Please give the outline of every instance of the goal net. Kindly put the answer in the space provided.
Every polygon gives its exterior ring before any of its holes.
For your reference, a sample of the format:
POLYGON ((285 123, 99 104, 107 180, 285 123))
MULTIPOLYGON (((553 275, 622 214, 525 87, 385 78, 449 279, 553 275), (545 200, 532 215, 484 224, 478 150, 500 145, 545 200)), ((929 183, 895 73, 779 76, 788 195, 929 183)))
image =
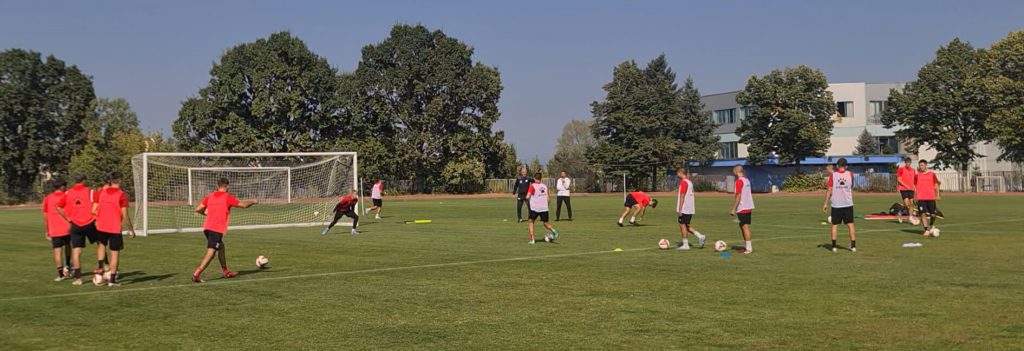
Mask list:
POLYGON ((333 218, 332 210, 339 197, 355 189, 358 183, 356 152, 323 152, 319 153, 142 153, 132 158, 135 200, 134 221, 135 230, 140 235, 162 233, 202 231, 204 217, 193 210, 207 195, 216 190, 218 180, 226 177, 229 181, 229 192, 240 200, 259 200, 259 205, 245 209, 236 209, 231 212, 229 229, 246 229, 315 226, 323 225, 333 218))
POLYGON ((1005 186, 1004 179, 1002 176, 978 176, 975 178, 976 192, 1006 192, 1005 186))

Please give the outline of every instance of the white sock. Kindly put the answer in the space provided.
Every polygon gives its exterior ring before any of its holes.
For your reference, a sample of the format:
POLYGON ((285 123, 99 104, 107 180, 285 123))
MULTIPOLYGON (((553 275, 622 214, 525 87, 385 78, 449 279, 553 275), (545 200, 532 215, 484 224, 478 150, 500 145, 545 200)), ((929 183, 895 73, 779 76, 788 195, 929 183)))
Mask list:
POLYGON ((630 222, 635 222, 636 218, 635 216, 633 217, 631 217, 630 222))
POLYGON ((621 223, 619 224, 623 223, 623 218, 619 217, 621 218, 618 220, 618 223, 621 223))
POLYGON ((689 244, 688 239, 683 239, 683 246, 689 246, 689 244))
POLYGON ((752 251, 752 242, 748 240, 749 241, 745 241, 745 249, 748 251, 752 251))
POLYGON ((705 236, 698 231, 694 231, 693 234, 697 236, 698 238, 702 238, 705 236))

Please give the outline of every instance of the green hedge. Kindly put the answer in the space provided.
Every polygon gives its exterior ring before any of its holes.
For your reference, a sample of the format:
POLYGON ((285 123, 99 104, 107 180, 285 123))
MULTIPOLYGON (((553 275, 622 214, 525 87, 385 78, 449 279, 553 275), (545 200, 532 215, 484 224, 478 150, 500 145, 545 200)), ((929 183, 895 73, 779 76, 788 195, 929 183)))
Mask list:
POLYGON ((825 179, 819 174, 795 174, 790 176, 783 182, 782 191, 789 192, 807 192, 821 190, 825 190, 825 179))

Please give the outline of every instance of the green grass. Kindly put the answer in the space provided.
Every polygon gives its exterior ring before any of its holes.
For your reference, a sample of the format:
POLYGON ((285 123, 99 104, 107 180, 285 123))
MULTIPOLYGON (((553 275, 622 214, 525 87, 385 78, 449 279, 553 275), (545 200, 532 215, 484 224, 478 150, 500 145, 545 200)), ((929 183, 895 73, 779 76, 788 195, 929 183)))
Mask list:
MULTIPOLYGON (((722 258, 710 248, 685 252, 655 250, 659 238, 679 239, 670 201, 650 212, 642 227, 620 228, 613 224, 622 203, 619 196, 575 197, 576 222, 554 222, 563 236, 558 244, 527 245, 526 224, 514 224, 513 199, 454 199, 388 202, 383 222, 365 221, 364 236, 349 236, 345 227, 321 237, 317 228, 241 231, 230 232, 226 239, 230 263, 244 275, 229 281, 215 278, 219 270, 214 263, 203 285, 190 285, 189 278, 206 244, 200 234, 164 234, 127 241, 123 257, 123 286, 112 288, 52 283, 52 260, 36 208, 0 210, 0 263, 0 350, 41 349, 556 349, 793 349, 1020 350, 1024 342, 1024 243, 1021 239, 1023 196, 950 196, 939 205, 947 215, 941 239, 921 238, 918 228, 894 223, 858 221, 860 253, 831 253, 817 246, 828 242, 818 197, 758 197, 754 221, 754 254, 722 258), (256 255, 270 256, 271 268, 262 272, 252 269, 256 255), (432 218, 433 224, 405 225, 404 219, 432 218), (923 248, 904 249, 901 242, 924 241, 923 248)), ((694 224, 712 240, 742 243, 727 211, 730 197, 700 196, 694 224)), ((889 208, 892 197, 862 196, 857 198, 858 214, 889 208)), ((82 259, 93 269, 95 253, 91 245, 82 259)))

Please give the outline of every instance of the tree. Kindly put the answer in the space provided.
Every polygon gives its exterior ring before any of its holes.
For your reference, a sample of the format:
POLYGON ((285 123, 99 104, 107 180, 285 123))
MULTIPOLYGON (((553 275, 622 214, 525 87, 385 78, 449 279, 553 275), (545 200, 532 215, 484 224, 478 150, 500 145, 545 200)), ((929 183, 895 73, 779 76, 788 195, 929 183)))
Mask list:
POLYGON ((533 177, 534 174, 540 172, 538 173, 546 174, 546 169, 545 171, 544 166, 538 157, 536 156, 528 162, 524 163, 526 165, 528 172, 528 176, 533 177))
POLYGON ((475 169, 476 162, 484 163, 484 175, 496 175, 506 171, 509 153, 514 151, 505 144, 503 133, 491 131, 500 116, 497 105, 502 88, 498 69, 472 61, 474 49, 438 30, 431 31, 420 25, 395 25, 389 37, 380 43, 364 47, 358 68, 351 74, 343 76, 342 81, 346 86, 346 100, 352 111, 354 134, 371 136, 385 141, 389 156, 387 162, 401 166, 387 171, 394 177, 425 179, 430 189, 445 188, 446 182, 445 169, 475 169), (473 167, 448 166, 451 161, 473 167))
POLYGON ((22 202, 37 192, 33 184, 40 173, 60 176, 66 174, 68 160, 82 149, 86 139, 84 126, 95 118, 91 104, 95 98, 94 89, 90 78, 73 65, 69 66, 53 56, 48 56, 44 61, 39 53, 20 49, 10 49, 0 53, 0 202, 22 202))
POLYGON ((1007 37, 997 42, 983 54, 983 62, 986 73, 982 82, 994 108, 986 126, 994 133, 994 137, 1003 152, 998 159, 1020 163, 1024 162, 1024 30, 1010 33, 1007 37))
POLYGON ((565 125, 557 142, 556 150, 552 158, 548 163, 547 168, 553 174, 549 176, 556 177, 560 171, 566 171, 571 178, 577 179, 576 188, 582 190, 589 190, 596 191, 599 183, 597 168, 589 163, 586 151, 596 145, 596 140, 591 132, 593 121, 573 120, 565 125))
POLYGON ((754 164, 762 163, 772 156, 778 157, 780 164, 795 163, 799 174, 801 161, 807 157, 823 156, 825 151, 830 147, 830 139, 834 121, 830 118, 836 113, 836 105, 828 88, 826 76, 819 70, 802 65, 779 70, 777 69, 762 77, 751 77, 744 90, 737 94, 736 101, 740 104, 753 107, 752 115, 744 119, 737 131, 741 143, 748 144, 748 161, 754 164))
POLYGON ((937 150, 935 162, 938 167, 952 167, 966 176, 970 164, 975 158, 983 156, 975 152, 975 145, 992 139, 992 134, 985 125, 992 112, 992 104, 981 83, 983 71, 980 53, 969 44, 957 38, 936 51, 936 58, 918 71, 918 79, 906 85, 902 91, 895 90, 891 91, 886 109, 883 113, 882 121, 887 128, 895 128, 897 137, 907 142, 913 150, 925 147, 937 150))
POLYGON ((709 142, 717 143, 712 128, 705 122, 694 122, 701 118, 699 96, 690 79, 682 90, 675 83, 676 75, 668 65, 664 55, 660 55, 641 70, 634 61, 623 62, 614 69, 612 81, 603 86, 607 94, 603 101, 591 103, 594 122, 592 131, 598 143, 587 152, 590 161, 602 165, 605 170, 619 170, 637 174, 651 174, 651 187, 656 186, 659 170, 686 163, 691 160, 709 160, 713 154, 707 152, 709 142))
POLYGON ((878 153, 879 147, 878 143, 872 135, 865 129, 858 137, 858 143, 853 154, 863 156, 866 161, 869 155, 873 155, 878 153))
POLYGON ((183 102, 178 117, 173 126, 173 132, 181 147, 189 151, 264 152, 308 151, 325 148, 332 141, 344 135, 346 125, 345 112, 337 106, 339 85, 335 69, 330 66, 326 59, 310 51, 302 41, 286 32, 280 32, 255 42, 242 44, 228 49, 210 71, 211 78, 207 86, 199 90, 198 95, 183 102))

